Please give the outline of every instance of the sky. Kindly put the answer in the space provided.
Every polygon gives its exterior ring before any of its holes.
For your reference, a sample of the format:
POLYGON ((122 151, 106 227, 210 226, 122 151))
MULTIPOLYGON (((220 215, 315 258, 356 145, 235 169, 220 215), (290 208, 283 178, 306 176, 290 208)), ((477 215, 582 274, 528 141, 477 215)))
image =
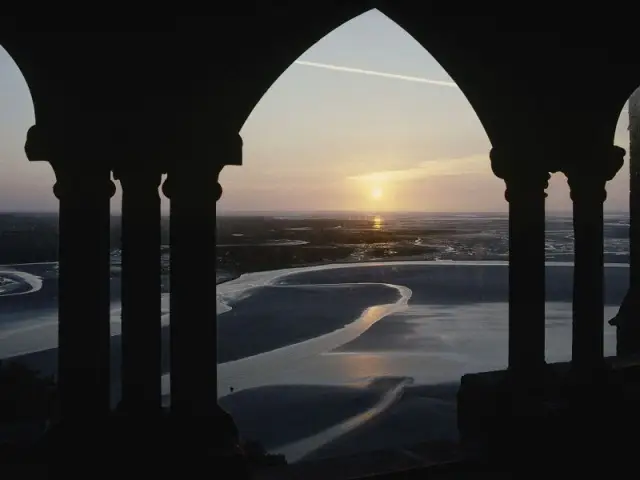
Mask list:
MULTIPOLYGON (((370 213, 390 211, 459 212, 499 212, 507 210, 503 182, 492 174, 488 156, 491 146, 484 130, 466 98, 438 62, 406 32, 380 12, 372 10, 346 23, 316 43, 285 71, 262 98, 241 130, 244 146, 242 167, 226 166, 220 178, 225 194, 217 206, 219 212, 278 211, 360 211, 370 213)), ((34 122, 31 99, 24 79, 9 55, 0 48, 0 211, 55 211, 58 204, 51 190, 55 180, 51 167, 45 163, 29 163, 24 153, 25 132, 34 122)), ((605 209, 611 211, 628 210, 628 176, 626 165, 609 185, 605 209)), ((551 178, 547 211, 569 211, 571 207, 566 179, 561 173, 551 178)), ((614 142, 628 150, 627 114, 622 113, 614 142)), ((119 191, 112 201, 113 211, 119 211, 119 191)), ((163 198, 163 211, 168 209, 168 201, 163 198)))

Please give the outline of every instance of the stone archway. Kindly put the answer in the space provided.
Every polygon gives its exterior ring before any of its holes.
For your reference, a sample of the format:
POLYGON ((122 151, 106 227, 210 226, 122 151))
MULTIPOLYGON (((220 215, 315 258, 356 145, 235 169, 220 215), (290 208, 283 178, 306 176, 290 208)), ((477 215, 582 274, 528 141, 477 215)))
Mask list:
MULTIPOLYGON (((349 157, 366 155, 373 163, 357 173, 402 169, 411 164, 439 160, 434 165, 446 168, 448 158, 451 166, 458 164, 488 175, 477 178, 487 188, 496 181, 490 170, 490 163, 487 153, 491 147, 490 141, 472 105, 438 62, 401 27, 377 10, 371 10, 350 21, 352 28, 339 27, 296 60, 270 88, 253 112, 253 119, 260 118, 259 123, 245 124, 242 131, 244 142, 244 168, 229 168, 220 175, 227 193, 217 205, 225 210, 243 178, 263 178, 259 190, 270 188, 278 179, 272 170, 282 155, 291 160, 279 171, 284 179, 306 169, 305 164, 320 177, 332 177, 329 171, 322 172, 321 165, 328 166, 324 161, 342 156, 347 164, 349 157), (364 35, 365 29, 384 28, 385 37, 370 40, 376 46, 368 47, 364 35), (419 79, 406 76, 349 69, 350 66, 369 66, 391 72, 421 75, 419 79), (332 59, 340 65, 316 65, 305 60, 332 59), (399 156, 396 163, 375 163, 379 156, 399 156), (362 55, 341 54, 338 43, 346 50, 357 49, 362 55), (410 56, 411 61, 393 60, 393 51, 402 56, 410 56), (321 114, 315 105, 317 95, 323 95, 321 114), (319 148, 300 151, 302 141, 319 148), (389 118, 378 105, 385 105, 394 113, 389 118), (367 94, 355 95, 360 83, 367 94), (438 141, 450 146, 449 151, 437 146, 438 141), (273 158, 275 162, 272 167, 266 158, 273 158), (334 115, 335 121, 321 118, 334 115), (421 116, 425 119, 421 125, 417 118, 421 116), (360 100, 352 102, 354 95, 360 100)), ((398 210, 417 211, 431 204, 427 210, 450 210, 437 195, 448 196, 446 189, 427 183, 417 184, 420 168, 406 174, 416 176, 415 189, 429 189, 431 185, 436 193, 426 196, 420 204, 395 204, 398 210)), ((502 208, 503 197, 498 183, 495 196, 490 197, 496 208, 502 208)), ((364 178, 352 183, 355 190, 376 187, 364 178)), ((326 211, 347 208, 332 204, 325 206, 326 211)), ((362 208, 353 198, 350 208, 362 208)), ((402 182, 393 191, 400 191, 402 182)))
MULTIPOLYGON (((515 274, 512 281, 513 305, 510 321, 513 335, 510 346, 510 366, 520 371, 524 378, 530 379, 539 374, 544 362, 544 189, 548 175, 546 167, 536 169, 534 161, 538 151, 525 153, 527 166, 518 171, 513 166, 513 162, 522 160, 522 149, 510 149, 517 141, 513 140, 492 152, 492 163, 495 173, 506 181, 516 218, 513 229, 513 267, 515 274)), ((492 116, 491 120, 494 126, 500 123, 492 116)), ((504 139, 506 135, 502 134, 498 138, 504 139)), ((247 95, 251 98, 252 91, 247 95)))
MULTIPOLYGON (((412 10, 406 7, 381 11, 402 28, 408 25, 421 25, 414 29, 406 30, 423 46, 433 43, 436 48, 434 56, 459 85, 474 109, 494 145, 491 155, 491 164, 494 173, 506 182, 512 222, 510 255, 511 267, 510 351, 512 356, 509 363, 525 370, 538 370, 544 361, 544 193, 551 168, 544 154, 544 145, 537 145, 526 153, 517 147, 526 139, 533 140, 543 128, 538 124, 533 132, 515 129, 509 114, 525 116, 532 112, 538 112, 535 98, 521 99, 523 93, 509 77, 499 78, 500 69, 482 68, 484 59, 494 68, 497 60, 480 47, 476 58, 469 55, 470 44, 456 45, 451 36, 445 33, 447 26, 435 21, 431 25, 428 19, 419 24, 412 19, 412 10)), ((229 120, 239 127, 274 79, 311 45, 317 41, 318 32, 326 33, 353 16, 353 11, 338 10, 287 30, 283 35, 288 40, 261 52, 262 58, 243 74, 253 71, 256 82, 238 89, 235 96, 229 97, 237 108, 236 115, 229 120)), ((226 164, 221 159, 220 168, 226 164)))

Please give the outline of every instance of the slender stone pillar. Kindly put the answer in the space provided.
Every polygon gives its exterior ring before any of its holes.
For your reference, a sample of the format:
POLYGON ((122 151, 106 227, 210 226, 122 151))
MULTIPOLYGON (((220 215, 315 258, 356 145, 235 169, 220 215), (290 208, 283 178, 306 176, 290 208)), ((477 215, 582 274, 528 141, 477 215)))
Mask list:
POLYGON ((132 164, 123 166, 115 172, 122 185, 122 361, 121 369, 122 387, 121 411, 137 415, 157 415, 161 410, 161 321, 160 210, 159 186, 161 179, 160 169, 145 168, 132 164))
POLYGON ((523 158, 511 152, 496 148, 492 148, 490 157, 494 174, 505 181, 506 187, 505 197, 509 204, 509 367, 511 376, 530 381, 543 370, 545 362, 545 191, 550 176, 544 163, 544 158, 536 159, 523 158))
POLYGON ((242 140, 237 132, 203 135, 201 146, 192 138, 189 152, 169 167, 167 180, 163 186, 163 191, 171 201, 170 233, 171 251, 170 275, 171 293, 171 409, 174 418, 196 421, 198 429, 210 424, 211 419, 217 424, 215 431, 208 431, 208 439, 222 449, 237 432, 232 420, 217 404, 217 350, 215 278, 216 260, 216 202, 223 192, 217 180, 224 165, 240 165, 242 157, 242 140))
POLYGON ((604 367, 603 344, 604 322, 604 270, 603 239, 603 204, 606 198, 606 182, 612 179, 623 164, 624 149, 616 146, 611 146, 597 151, 591 150, 570 160, 562 169, 567 177, 573 204, 574 244, 573 328, 572 359, 572 368, 576 378, 589 379, 604 367))
POLYGON ((222 190, 217 178, 225 165, 242 165, 242 140, 237 132, 229 131, 216 132, 202 131, 198 134, 198 128, 206 128, 206 123, 198 122, 195 131, 185 137, 187 144, 177 150, 184 153, 168 165, 168 175, 162 191, 171 199, 170 236, 171 250, 170 273, 171 295, 171 416, 173 428, 170 437, 176 442, 173 450, 182 461, 185 457, 190 464, 209 468, 212 461, 222 471, 232 472, 227 476, 240 479, 250 478, 250 472, 241 449, 238 429, 230 414, 223 410, 217 402, 217 348, 215 271, 216 263, 216 201, 222 196, 222 190))
POLYGON ((25 149, 29 160, 45 160, 50 162, 56 175, 55 194, 59 201, 59 253, 58 314, 59 327, 57 380, 60 400, 60 419, 63 424, 86 424, 107 416, 110 408, 110 199, 115 191, 109 167, 90 157, 90 150, 82 148, 82 132, 77 132, 79 140, 62 135, 58 128, 56 132, 36 124, 29 130, 25 149))

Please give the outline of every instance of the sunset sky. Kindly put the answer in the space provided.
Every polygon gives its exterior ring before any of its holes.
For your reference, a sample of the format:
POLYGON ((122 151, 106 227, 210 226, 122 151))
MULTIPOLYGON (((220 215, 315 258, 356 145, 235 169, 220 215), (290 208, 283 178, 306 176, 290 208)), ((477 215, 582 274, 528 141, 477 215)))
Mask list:
MULTIPOLYGON (((220 178, 226 193, 218 205, 220 212, 239 211, 343 210, 372 212, 395 211, 505 211, 504 184, 491 173, 488 156, 490 145, 484 130, 467 100, 437 61, 403 30, 378 11, 370 11, 350 21, 321 40, 285 71, 261 100, 241 131, 244 141, 244 167, 226 167, 220 178)), ((50 165, 28 163, 23 150, 26 131, 33 122, 31 100, 23 78, 8 54, 0 48, 0 211, 55 210, 57 203, 51 189, 54 179, 50 165)), ((626 210, 628 201, 628 177, 625 166, 608 188, 607 210, 626 210)), ((564 177, 559 173, 551 179, 547 210, 569 210, 571 206, 564 177)), ((627 116, 623 113, 617 129, 616 143, 628 150, 627 116)), ((115 209, 120 199, 114 198, 115 209)))

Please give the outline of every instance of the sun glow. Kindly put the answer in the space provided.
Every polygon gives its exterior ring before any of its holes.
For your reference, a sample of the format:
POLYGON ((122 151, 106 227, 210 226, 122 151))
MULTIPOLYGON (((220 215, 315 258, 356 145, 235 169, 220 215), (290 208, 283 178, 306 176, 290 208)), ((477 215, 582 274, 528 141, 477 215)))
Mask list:
POLYGON ((382 188, 378 187, 374 187, 371 191, 371 197, 374 199, 381 199, 383 195, 383 191, 382 188))

